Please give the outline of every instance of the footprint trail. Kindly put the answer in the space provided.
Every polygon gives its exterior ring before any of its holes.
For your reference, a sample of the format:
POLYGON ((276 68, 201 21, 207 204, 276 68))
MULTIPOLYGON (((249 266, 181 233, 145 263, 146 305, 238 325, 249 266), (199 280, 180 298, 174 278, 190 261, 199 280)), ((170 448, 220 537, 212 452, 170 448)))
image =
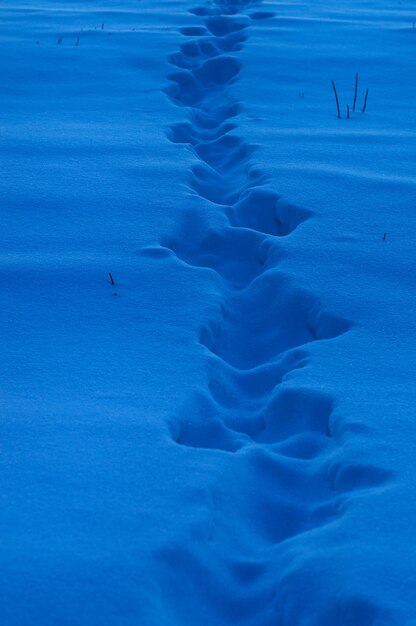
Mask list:
MULTIPOLYGON (((168 132, 169 141, 187 146, 197 158, 188 178, 190 191, 202 198, 209 210, 187 211, 175 232, 161 244, 189 266, 213 270, 220 280, 219 314, 200 329, 199 342, 206 355, 207 383, 172 426, 171 436, 178 445, 206 454, 211 449, 226 455, 229 473, 221 478, 222 492, 214 484, 209 499, 210 521, 209 549, 186 546, 183 540, 165 550, 163 556, 184 583, 191 575, 205 602, 216 607, 215 624, 244 623, 262 626, 287 623, 272 611, 270 576, 266 575, 274 551, 308 533, 315 533, 342 515, 344 497, 353 491, 378 487, 390 477, 372 467, 348 465, 339 453, 341 444, 331 425, 334 400, 321 391, 300 386, 296 373, 308 363, 308 348, 314 342, 328 341, 348 331, 351 323, 324 311, 314 296, 299 288, 279 267, 280 244, 312 215, 306 210, 287 203, 268 187, 269 180, 253 161, 254 148, 238 135, 238 122, 243 106, 232 95, 232 86, 242 72, 238 54, 247 41, 252 22, 273 17, 273 13, 259 10, 260 2, 217 0, 191 10, 200 20, 200 25, 181 29, 182 44, 168 59, 172 67, 166 92, 172 103, 183 108, 187 120, 173 125, 168 132), (243 496, 233 494, 235 482, 244 483, 243 496), (216 577, 215 569, 221 570, 227 581, 216 577), (224 500, 224 493, 230 493, 230 501, 224 500)), ((191 602, 185 610, 174 596, 170 599, 183 623, 193 623, 191 602)))

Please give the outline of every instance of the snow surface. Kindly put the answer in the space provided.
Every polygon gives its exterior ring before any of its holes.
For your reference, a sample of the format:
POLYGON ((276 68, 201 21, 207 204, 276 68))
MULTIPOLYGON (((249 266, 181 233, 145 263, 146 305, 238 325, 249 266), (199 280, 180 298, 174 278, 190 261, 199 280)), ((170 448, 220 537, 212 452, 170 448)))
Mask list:
POLYGON ((416 424, 414 417, 416 164, 416 6, 407 0, 263 0, 210 0, 198 6, 189 0, 0 1, 2 197, 1 294, 1 391, 0 624, 6 626, 231 626, 416 626, 415 474, 416 424), (360 79, 356 109, 348 120, 345 107, 353 105, 356 73, 360 79), (336 83, 343 117, 338 120, 331 80, 336 83), (366 88, 370 89, 366 111, 362 113, 366 88))

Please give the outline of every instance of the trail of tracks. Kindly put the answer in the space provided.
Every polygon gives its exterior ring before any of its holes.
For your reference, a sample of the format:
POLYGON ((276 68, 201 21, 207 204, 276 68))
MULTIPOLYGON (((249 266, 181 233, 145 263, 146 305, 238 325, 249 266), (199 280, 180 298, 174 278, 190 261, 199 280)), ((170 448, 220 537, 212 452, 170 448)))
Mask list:
MULTIPOLYGON (((212 268, 223 278, 222 317, 209 321, 201 331, 200 340, 209 353, 209 388, 213 406, 221 424, 222 437, 216 441, 207 423, 200 434, 198 421, 184 423, 177 440, 184 445, 234 448, 252 441, 269 444, 287 440, 289 435, 302 436, 302 443, 291 447, 295 456, 306 457, 328 445, 328 417, 331 401, 316 394, 302 394, 307 409, 303 410, 304 418, 295 415, 300 403, 299 394, 281 390, 281 384, 285 374, 301 366, 305 355, 304 347, 310 342, 335 336, 347 330, 347 322, 320 314, 318 305, 311 296, 293 287, 279 270, 277 238, 288 236, 308 215, 306 211, 284 205, 275 193, 267 189, 265 175, 253 166, 251 147, 234 133, 241 106, 230 94, 230 87, 240 72, 240 64, 235 55, 245 41, 252 18, 236 12, 251 9, 253 2, 219 3, 193 10, 204 18, 203 26, 182 29, 183 34, 190 39, 169 60, 178 70, 169 76, 173 84, 166 90, 172 101, 187 108, 189 122, 172 126, 169 133, 172 141, 189 145, 200 161, 191 171, 190 185, 197 194, 216 205, 224 217, 222 225, 211 226, 201 213, 186 214, 179 231, 164 244, 189 265, 212 268), (245 436, 237 439, 231 435, 235 432, 245 436)), ((255 11, 254 15, 257 20, 270 14, 255 11)))
MULTIPOLYGON (((189 412, 171 432, 177 444, 197 449, 210 448, 236 454, 246 454, 251 498, 255 489, 255 510, 237 512, 236 527, 249 527, 253 548, 245 566, 240 557, 231 557, 227 565, 234 573, 234 583, 219 592, 228 595, 228 610, 236 621, 236 597, 241 602, 241 588, 245 589, 246 599, 241 610, 245 620, 252 612, 255 625, 276 623, 276 616, 260 618, 266 600, 257 586, 259 571, 247 562, 266 545, 275 546, 326 524, 339 514, 342 494, 358 485, 376 485, 385 478, 375 472, 334 462, 339 444, 331 429, 332 399, 322 392, 291 384, 290 372, 303 367, 311 342, 331 339, 347 331, 350 324, 323 311, 315 298, 297 287, 279 268, 279 240, 289 236, 309 215, 307 211, 285 204, 267 185, 267 177, 253 164, 252 149, 238 134, 238 117, 243 106, 232 96, 231 87, 242 69, 237 54, 246 41, 252 20, 267 19, 271 14, 260 10, 255 2, 214 1, 192 11, 201 18, 201 26, 182 28, 184 41, 169 60, 174 68, 166 91, 172 102, 185 108, 188 121, 171 126, 168 136, 172 142, 188 145, 198 159, 189 176, 190 188, 216 210, 215 224, 201 211, 187 212, 177 230, 163 245, 191 266, 212 268, 222 279, 220 314, 201 329, 200 340, 207 354, 207 386, 189 412)), ((196 564, 198 556, 188 554, 195 571, 205 566, 196 564)), ((225 608, 223 622, 228 623, 225 608)))

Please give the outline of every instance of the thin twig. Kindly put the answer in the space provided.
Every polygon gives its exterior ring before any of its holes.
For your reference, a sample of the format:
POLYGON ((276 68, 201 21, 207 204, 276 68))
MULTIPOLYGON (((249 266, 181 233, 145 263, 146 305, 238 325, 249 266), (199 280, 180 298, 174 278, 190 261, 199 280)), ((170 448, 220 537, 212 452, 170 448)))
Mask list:
POLYGON ((109 274, 110 280, 112 285, 115 285, 115 282, 111 272, 109 272, 109 274))
POLYGON ((356 75, 355 84, 354 100, 353 105, 353 112, 355 112, 357 99, 358 91, 359 76, 357 71, 356 75))
POLYGON ((331 81, 335 96, 336 100, 337 109, 338 113, 338 117, 340 120, 341 116, 339 101, 338 96, 335 84, 333 80, 331 81))
POLYGON ((369 89, 367 88, 365 96, 364 103, 362 111, 364 114, 365 110, 366 110, 368 97, 369 89))

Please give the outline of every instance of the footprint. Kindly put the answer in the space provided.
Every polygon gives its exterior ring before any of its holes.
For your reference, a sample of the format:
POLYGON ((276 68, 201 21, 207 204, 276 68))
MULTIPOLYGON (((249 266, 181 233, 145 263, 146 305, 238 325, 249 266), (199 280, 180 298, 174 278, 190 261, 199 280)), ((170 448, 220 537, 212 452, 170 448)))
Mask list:
POLYGON ((261 443, 287 442, 281 449, 291 450, 290 456, 304 458, 305 441, 317 443, 319 438, 324 441, 320 443, 325 445, 327 439, 331 437, 329 422, 333 406, 331 398, 317 391, 281 385, 275 394, 271 396, 263 411, 263 418, 264 428, 255 439, 261 443))
POLYGON ((199 7, 191 8, 189 12, 197 16, 201 16, 212 15, 212 14, 214 10, 211 6, 203 6, 199 7))
POLYGON ((250 370, 241 370, 231 366, 221 359, 214 357, 210 359, 208 364, 209 386, 212 396, 217 403, 225 409, 235 409, 239 412, 244 408, 254 411, 263 407, 276 387, 289 377, 288 375, 305 366, 307 362, 307 353, 299 350, 294 350, 286 353, 274 362, 261 365, 250 370))
POLYGON ((244 16, 233 17, 226 15, 218 15, 220 16, 210 17, 204 21, 209 31, 216 37, 222 37, 249 27, 250 22, 249 18, 244 16))
POLYGON ((227 227, 216 229, 206 226, 198 213, 194 214, 187 213, 181 230, 173 237, 168 238, 164 242, 165 247, 171 249, 182 260, 192 266, 199 267, 207 267, 214 270, 234 289, 241 289, 245 287, 256 277, 265 271, 267 264, 265 256, 260 256, 264 240, 264 236, 252 230, 227 227))
POLYGON ((165 92, 175 104, 186 106, 192 106, 197 104, 201 99, 203 94, 198 83, 193 74, 189 71, 183 70, 171 74, 167 77, 173 84, 165 89, 165 92))
POLYGON ((171 434, 174 441, 180 445, 195 448, 221 450, 225 452, 235 452, 247 442, 247 438, 242 434, 231 430, 226 427, 217 411, 215 404, 209 396, 201 393, 196 395, 189 404, 189 408, 185 408, 180 418, 171 424, 171 434))
POLYGON ((173 143, 180 143, 189 144, 194 146, 202 142, 206 142, 215 141, 223 137, 237 127, 237 125, 229 122, 225 122, 219 124, 216 128, 203 130, 189 123, 181 123, 173 124, 167 131, 168 138, 173 143))
POLYGON ((243 291, 229 295, 223 307, 224 316, 220 323, 208 323, 201 331, 200 341, 212 352, 234 367, 246 370, 274 360, 281 354, 293 348, 304 346, 318 339, 332 338, 348 330, 350 323, 327 313, 320 311, 314 298, 302 290, 295 288, 289 279, 273 268, 264 271, 251 281, 243 291))
POLYGON ((246 192, 240 200, 233 207, 232 218, 234 225, 243 225, 262 232, 278 236, 287 236, 292 232, 304 221, 308 219, 311 215, 309 211, 293 206, 288 205, 275 193, 266 189, 263 188, 259 189, 252 189, 246 192))
POLYGON ((242 195, 246 190, 262 183, 261 178, 249 180, 246 172, 234 172, 232 177, 234 182, 231 186, 228 176, 219 172, 202 161, 200 163, 192 167, 192 172, 190 178, 190 186, 201 197, 219 206, 228 207, 239 201, 242 195))
POLYGON ((258 11, 250 14, 251 19, 256 20, 272 19, 276 14, 272 12, 258 11))
POLYGON ((184 27, 179 30, 180 33, 186 36, 202 36, 206 34, 207 30, 203 27, 184 27))
POLYGON ((241 114, 242 109, 241 104, 235 101, 227 101, 221 100, 218 106, 214 108, 211 105, 208 110, 200 109, 196 109, 190 112, 190 116, 193 123, 196 128, 208 130, 215 130, 225 122, 241 114))
POLYGON ((212 141, 202 141, 194 146, 193 150, 200 160, 205 163, 215 171, 224 176, 230 176, 248 167, 250 163, 250 159, 253 152, 253 147, 246 144, 233 135, 227 135, 212 141))
POLYGON ((356 463, 336 461, 330 465, 328 472, 328 477, 334 491, 341 492, 361 491, 370 489, 383 488, 389 483, 393 477, 392 473, 380 467, 363 463, 356 463))
POLYGON ((230 85, 236 78, 240 71, 240 63, 234 57, 224 55, 206 60, 197 68, 192 71, 196 79, 204 89, 209 90, 222 88, 226 85, 230 85))

